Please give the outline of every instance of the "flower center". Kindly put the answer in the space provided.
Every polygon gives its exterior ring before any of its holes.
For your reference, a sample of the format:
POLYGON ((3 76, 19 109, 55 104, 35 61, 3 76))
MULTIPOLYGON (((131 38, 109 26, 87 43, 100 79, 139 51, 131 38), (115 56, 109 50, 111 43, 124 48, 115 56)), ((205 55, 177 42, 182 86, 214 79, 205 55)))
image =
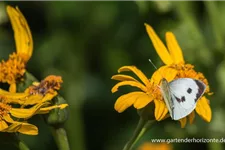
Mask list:
MULTIPOLYGON (((210 89, 209 88, 208 82, 207 80, 201 72, 196 72, 193 65, 189 64, 179 63, 181 64, 173 64, 168 67, 170 67, 178 71, 174 79, 181 78, 192 78, 197 80, 201 80, 207 87, 205 92, 209 94, 210 89)), ((155 99, 164 101, 162 100, 164 100, 161 92, 159 87, 160 83, 156 83, 152 82, 147 87, 147 94, 151 95, 155 99)))
POLYGON ((6 61, 3 60, 0 64, 0 82, 11 84, 16 83, 16 80, 21 79, 23 76, 26 70, 25 69, 25 63, 21 57, 20 57, 15 53, 14 53, 10 55, 8 60, 6 61))
POLYGON ((152 99, 162 100, 163 100, 163 99, 159 86, 161 84, 157 84, 153 82, 150 84, 151 85, 147 87, 148 91, 147 89, 147 94, 152 96, 154 98, 152 99))
POLYGON ((48 93, 54 93, 55 90, 59 90, 61 86, 62 81, 63 83, 61 76, 57 76, 51 75, 47 77, 43 80, 37 85, 32 85, 34 86, 29 87, 29 93, 32 94, 37 94, 46 95, 48 93))
POLYGON ((170 66, 178 71, 178 72, 175 78, 175 79, 178 78, 192 78, 197 80, 201 80, 207 87, 206 89, 206 93, 209 93, 210 89, 209 88, 208 82, 207 80, 201 72, 197 72, 194 70, 194 66, 190 64, 185 64, 181 63, 179 64, 173 64, 170 66))
POLYGON ((8 104, 7 106, 6 99, 4 96, 0 96, 0 122, 2 120, 3 116, 7 115, 9 112, 11 108, 10 104, 9 106, 8 104))

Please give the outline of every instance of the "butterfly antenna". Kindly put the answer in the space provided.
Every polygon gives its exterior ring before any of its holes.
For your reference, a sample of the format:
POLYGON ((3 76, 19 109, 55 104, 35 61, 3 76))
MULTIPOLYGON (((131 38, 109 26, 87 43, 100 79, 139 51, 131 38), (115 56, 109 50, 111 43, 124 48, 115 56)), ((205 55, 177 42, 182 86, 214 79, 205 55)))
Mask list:
MULTIPOLYGON (((152 59, 148 59, 151 64, 152 64, 156 71, 157 70, 159 69, 155 66, 155 64, 150 60, 152 59)), ((162 77, 163 79, 163 76, 160 71, 161 78, 162 77)), ((160 80, 160 82, 161 82, 161 81, 160 80)))
POLYGON ((148 59, 149 61, 153 66, 156 70, 158 69, 151 60, 152 59, 148 59))

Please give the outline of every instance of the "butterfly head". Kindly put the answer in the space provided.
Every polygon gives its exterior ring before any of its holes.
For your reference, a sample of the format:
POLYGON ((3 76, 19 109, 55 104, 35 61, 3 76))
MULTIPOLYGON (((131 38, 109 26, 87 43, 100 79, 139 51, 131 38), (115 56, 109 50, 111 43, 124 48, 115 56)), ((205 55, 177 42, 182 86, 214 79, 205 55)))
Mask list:
POLYGON ((163 77, 160 81, 159 85, 161 86, 159 87, 164 87, 168 86, 168 81, 164 78, 163 77))

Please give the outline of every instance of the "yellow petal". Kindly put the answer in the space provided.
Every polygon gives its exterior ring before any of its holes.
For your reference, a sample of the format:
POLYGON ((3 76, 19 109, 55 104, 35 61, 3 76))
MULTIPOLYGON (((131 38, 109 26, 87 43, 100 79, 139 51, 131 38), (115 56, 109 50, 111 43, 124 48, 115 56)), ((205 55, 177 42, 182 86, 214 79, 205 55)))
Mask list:
MULTIPOLYGON (((6 97, 8 103, 13 103, 23 105, 23 106, 32 105, 42 102, 48 101, 53 99, 53 97, 57 95, 57 93, 55 90, 54 93, 48 93, 44 96, 40 94, 30 95, 28 91, 27 91, 24 93, 11 93, 7 91, 5 91, 1 89, 0 90, 0 95, 4 95, 4 97, 6 97)), ((27 88, 26 90, 28 90, 27 88)))
POLYGON ((165 119, 169 117, 170 116, 169 113, 167 117, 168 110, 167 106, 166 108, 165 106, 161 116, 158 121, 164 120, 165 119))
POLYGON ((113 93, 115 92, 119 90, 117 89, 121 86, 127 85, 136 87, 140 89, 145 92, 147 91, 147 89, 144 85, 139 82, 135 81, 124 81, 117 83, 111 90, 112 94, 113 93))
POLYGON ((166 105, 163 101, 159 100, 154 100, 155 106, 155 117, 157 121, 159 121, 163 119, 166 115, 168 113, 168 109, 166 105))
POLYGON ((136 79, 130 76, 126 75, 118 74, 119 75, 115 75, 110 78, 116 80, 121 81, 137 81, 138 82, 136 79))
POLYGON ((185 117, 179 120, 181 125, 181 128, 184 128, 187 122, 187 118, 185 117))
POLYGON ((200 99, 198 101, 195 109, 196 111, 199 115, 201 117, 206 121, 209 122, 211 121, 212 114, 211 109, 208 102, 208 98, 207 100, 205 96, 200 99))
POLYGON ((7 129, 3 130, 3 132, 16 132, 21 128, 21 124, 23 123, 17 122, 12 122, 14 123, 10 125, 7 129))
POLYGON ((34 125, 27 123, 22 123, 22 124, 19 130, 18 131, 18 132, 29 135, 37 135, 38 133, 38 128, 34 125))
POLYGON ((4 95, 4 96, 6 99, 8 103, 10 103, 23 104, 26 100, 28 96, 28 94, 26 93, 13 93, 0 89, 0 95, 4 95))
POLYGON ((9 127, 4 130, 4 132, 20 132, 24 134, 32 135, 36 135, 38 134, 38 130, 37 127, 31 124, 23 122, 18 122, 13 120, 10 116, 11 115, 4 115, 3 118, 5 120, 9 123, 11 123, 11 125, 9 127))
POLYGON ((21 105, 25 106, 29 105, 33 105, 41 102, 43 98, 43 95, 35 94, 37 95, 30 95, 25 99, 24 103, 21 103, 21 105))
POLYGON ((172 68, 166 67, 162 70, 163 72, 164 78, 169 82, 175 79, 176 75, 177 75, 178 71, 172 68))
POLYGON ((14 35, 16 44, 16 48, 17 52, 24 60, 26 62, 29 60, 32 54, 33 50, 33 41, 30 29, 26 20, 22 13, 20 11, 18 7, 16 7, 16 9, 10 6, 7 6, 7 12, 9 16, 12 26, 12 27, 14 31, 14 35))
POLYGON ((134 104, 134 103, 138 97, 144 95, 142 94, 146 94, 142 92, 132 92, 127 94, 126 94, 119 97, 116 102, 114 106, 115 110, 119 112, 120 113, 122 112, 129 107, 134 104))
POLYGON ((193 111, 188 115, 189 121, 189 123, 192 124, 194 120, 195 116, 195 112, 193 111))
POLYGON ((136 109, 140 109, 144 107, 153 100, 153 97, 149 95, 148 95, 145 93, 140 93, 138 97, 137 96, 135 103, 134 101, 134 106, 136 109))
MULTIPOLYGON (((4 95, 4 96, 9 104, 10 103, 11 103, 23 105, 33 105, 41 102, 42 101, 46 101, 52 97, 46 94, 46 97, 43 97, 43 95, 37 95, 39 94, 33 95, 29 95, 29 93, 25 92, 27 93, 13 93, 0 89, 0 95, 4 95)), ((54 94, 56 93, 52 94, 52 95, 56 95, 54 94)))
POLYGON ((0 95, 4 95, 4 97, 7 97, 9 99, 22 99, 28 96, 28 94, 26 93, 13 93, 0 89, 0 95))
POLYGON ((16 83, 12 83, 14 84, 11 84, 9 88, 9 92, 14 93, 16 92, 16 83))
POLYGON ((14 121, 9 114, 5 115, 4 114, 3 118, 6 122, 11 123, 15 122, 14 121))
POLYGON ((31 117, 37 113, 40 108, 41 107, 47 104, 45 103, 41 103, 37 104, 34 106, 30 108, 13 108, 10 110, 10 114, 15 117, 18 118, 23 118, 27 119, 31 117))
POLYGON ((5 130, 7 127, 8 129, 8 127, 7 123, 3 120, 1 120, 0 123, 0 131, 5 130))
POLYGON ((149 80, 144 74, 141 70, 138 69, 134 66, 125 66, 121 67, 118 71, 119 73, 125 71, 131 71, 138 76, 139 79, 146 85, 150 84, 149 83, 149 80))
POLYGON ((61 105, 56 105, 42 108, 39 108, 41 109, 37 111, 37 114, 44 114, 49 113, 50 110, 55 109, 57 108, 62 109, 66 108, 68 105, 69 104, 59 104, 61 105))
POLYGON ((175 64, 184 63, 184 59, 183 56, 182 51, 173 33, 171 32, 167 32, 166 34, 166 38, 167 46, 169 50, 171 56, 173 60, 173 61, 175 64))
POLYGON ((169 82, 175 79, 176 76, 178 71, 174 69, 169 67, 170 66, 164 66, 160 67, 157 71, 154 72, 151 78, 151 81, 155 83, 155 84, 159 84, 162 78, 164 78, 169 82))
POLYGON ((18 122, 14 122, 14 123, 10 125, 7 129, 3 130, 3 132, 18 132, 29 135, 37 135, 38 133, 38 129, 37 127, 33 125, 28 123, 18 122))
POLYGON ((157 35, 151 26, 145 23, 145 26, 148 34, 152 42, 154 47, 156 50, 156 51, 161 59, 164 63, 164 64, 169 65, 173 63, 173 61, 167 49, 163 43, 157 35))

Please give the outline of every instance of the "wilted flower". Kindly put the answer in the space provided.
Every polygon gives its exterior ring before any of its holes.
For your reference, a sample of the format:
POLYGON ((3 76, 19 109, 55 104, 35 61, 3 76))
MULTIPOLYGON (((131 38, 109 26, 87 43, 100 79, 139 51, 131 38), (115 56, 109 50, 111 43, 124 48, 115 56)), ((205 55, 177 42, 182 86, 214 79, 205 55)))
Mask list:
POLYGON ((28 134, 33 135, 38 134, 38 130, 36 126, 23 122, 26 120, 37 114, 45 114, 50 112, 51 110, 56 108, 63 109, 69 105, 67 104, 52 105, 51 100, 58 94, 56 90, 59 90, 61 85, 62 81, 61 77, 57 76, 47 76, 40 84, 36 82, 36 85, 33 85, 27 88, 24 93, 13 93, 0 89, 0 115, 1 123, 0 127, 2 127, 0 131, 5 132, 20 132, 24 134, 28 134), (13 108, 14 104, 18 104, 21 106, 19 107, 13 108), (11 117, 12 116, 18 119, 18 121, 14 121, 11 117))

